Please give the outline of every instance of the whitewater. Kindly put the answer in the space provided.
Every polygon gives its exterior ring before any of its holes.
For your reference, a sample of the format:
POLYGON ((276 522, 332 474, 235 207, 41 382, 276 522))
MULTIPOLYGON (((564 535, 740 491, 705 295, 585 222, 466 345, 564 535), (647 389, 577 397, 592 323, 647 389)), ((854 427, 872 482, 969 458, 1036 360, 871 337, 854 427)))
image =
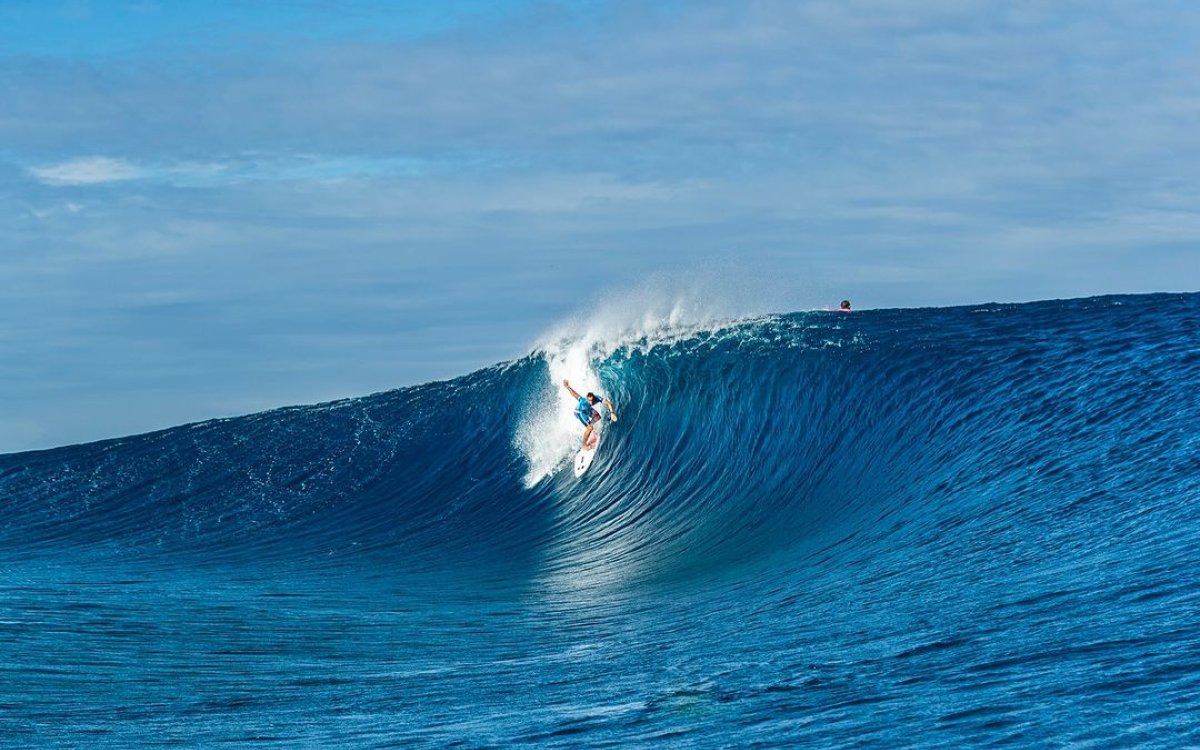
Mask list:
POLYGON ((959 747, 1175 747, 1200 746, 1200 294, 1161 294, 940 308, 713 317, 680 305, 636 306, 572 320, 547 333, 527 356, 448 380, 320 405, 287 408, 82 445, 0 456, 0 737, 4 746, 557 747, 959 747), (611 397, 619 411, 589 472, 577 480, 568 467, 580 433, 561 380, 611 397))

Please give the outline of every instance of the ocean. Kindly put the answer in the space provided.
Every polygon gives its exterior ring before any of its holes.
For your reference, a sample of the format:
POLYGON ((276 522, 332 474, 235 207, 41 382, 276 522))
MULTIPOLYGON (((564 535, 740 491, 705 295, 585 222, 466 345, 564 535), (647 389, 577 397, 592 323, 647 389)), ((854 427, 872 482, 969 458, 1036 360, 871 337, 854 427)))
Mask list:
POLYGON ((13 747, 248 746, 311 747, 1200 747, 1200 294, 1160 294, 946 308, 800 312, 726 321, 643 320, 635 326, 586 325, 546 338, 528 356, 448 380, 320 405, 292 407, 83 445, 0 456, 0 744, 13 747), (595 462, 581 479, 569 470, 580 434, 562 379, 611 398, 621 419, 605 425, 595 462))

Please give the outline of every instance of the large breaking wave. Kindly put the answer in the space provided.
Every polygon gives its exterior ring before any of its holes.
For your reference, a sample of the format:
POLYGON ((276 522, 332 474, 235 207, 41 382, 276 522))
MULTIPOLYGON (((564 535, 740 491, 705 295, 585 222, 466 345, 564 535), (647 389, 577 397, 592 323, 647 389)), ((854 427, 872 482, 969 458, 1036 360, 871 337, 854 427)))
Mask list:
MULTIPOLYGON (((288 408, 85 445, 0 457, 0 538, 9 551, 30 555, 85 548, 106 556, 172 561, 192 554, 227 561, 275 559, 320 565, 385 558, 411 571, 468 571, 485 565, 512 575, 621 583, 701 574, 780 556, 796 565, 834 550, 893 549, 926 537, 1003 532, 989 524, 998 507, 1020 507, 1053 534, 1057 525, 1098 507, 1124 515, 1197 494, 1200 360, 1197 344, 1198 295, 1162 295, 944 309, 818 312, 696 322, 677 308, 580 322, 551 333, 529 356, 451 380, 316 406, 288 408), (620 411, 590 472, 579 481, 566 469, 578 432, 561 379, 609 394, 620 411)), ((1194 516, 1190 503, 1163 512, 1194 516)))
POLYGON ((563 325, 526 357, 448 381, 317 406, 291 408, 56 450, 0 456, 0 706, 0 734, 24 745, 257 744, 335 746, 661 746, 664 740, 696 746, 1196 746, 1200 681, 1200 437, 1200 294, 915 310, 807 312, 739 319, 628 304, 563 325), (563 378, 611 396, 621 413, 581 481, 565 467, 577 439, 563 378))

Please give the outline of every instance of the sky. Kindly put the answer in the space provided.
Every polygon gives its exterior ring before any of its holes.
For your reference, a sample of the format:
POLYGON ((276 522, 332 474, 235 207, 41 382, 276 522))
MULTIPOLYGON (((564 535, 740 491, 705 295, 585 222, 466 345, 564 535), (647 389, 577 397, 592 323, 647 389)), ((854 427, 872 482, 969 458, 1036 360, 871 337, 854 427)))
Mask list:
POLYGON ((1190 2, 898 0, 547 0, 204 2, 137 0, 0 0, 0 453, 70 444, 280 406, 354 396, 457 375, 529 353, 544 331, 650 283, 664 295, 697 282, 739 314, 820 309, 850 297, 857 308, 935 306, 1200 288, 1200 7, 1190 2))

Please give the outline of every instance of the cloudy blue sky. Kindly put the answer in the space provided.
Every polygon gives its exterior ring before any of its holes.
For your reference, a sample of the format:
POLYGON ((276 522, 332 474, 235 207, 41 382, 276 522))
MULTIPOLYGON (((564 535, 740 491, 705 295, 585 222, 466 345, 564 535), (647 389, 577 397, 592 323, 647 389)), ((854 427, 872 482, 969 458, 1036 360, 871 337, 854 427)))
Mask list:
POLYGON ((651 278, 662 286, 705 275, 748 312, 824 307, 848 296, 860 307, 941 305, 1200 288, 1200 6, 1187 2, 860 0, 339 2, 2 0, 0 18, 0 452, 54 446, 284 405, 361 394, 461 373, 526 353, 548 326, 651 278))

